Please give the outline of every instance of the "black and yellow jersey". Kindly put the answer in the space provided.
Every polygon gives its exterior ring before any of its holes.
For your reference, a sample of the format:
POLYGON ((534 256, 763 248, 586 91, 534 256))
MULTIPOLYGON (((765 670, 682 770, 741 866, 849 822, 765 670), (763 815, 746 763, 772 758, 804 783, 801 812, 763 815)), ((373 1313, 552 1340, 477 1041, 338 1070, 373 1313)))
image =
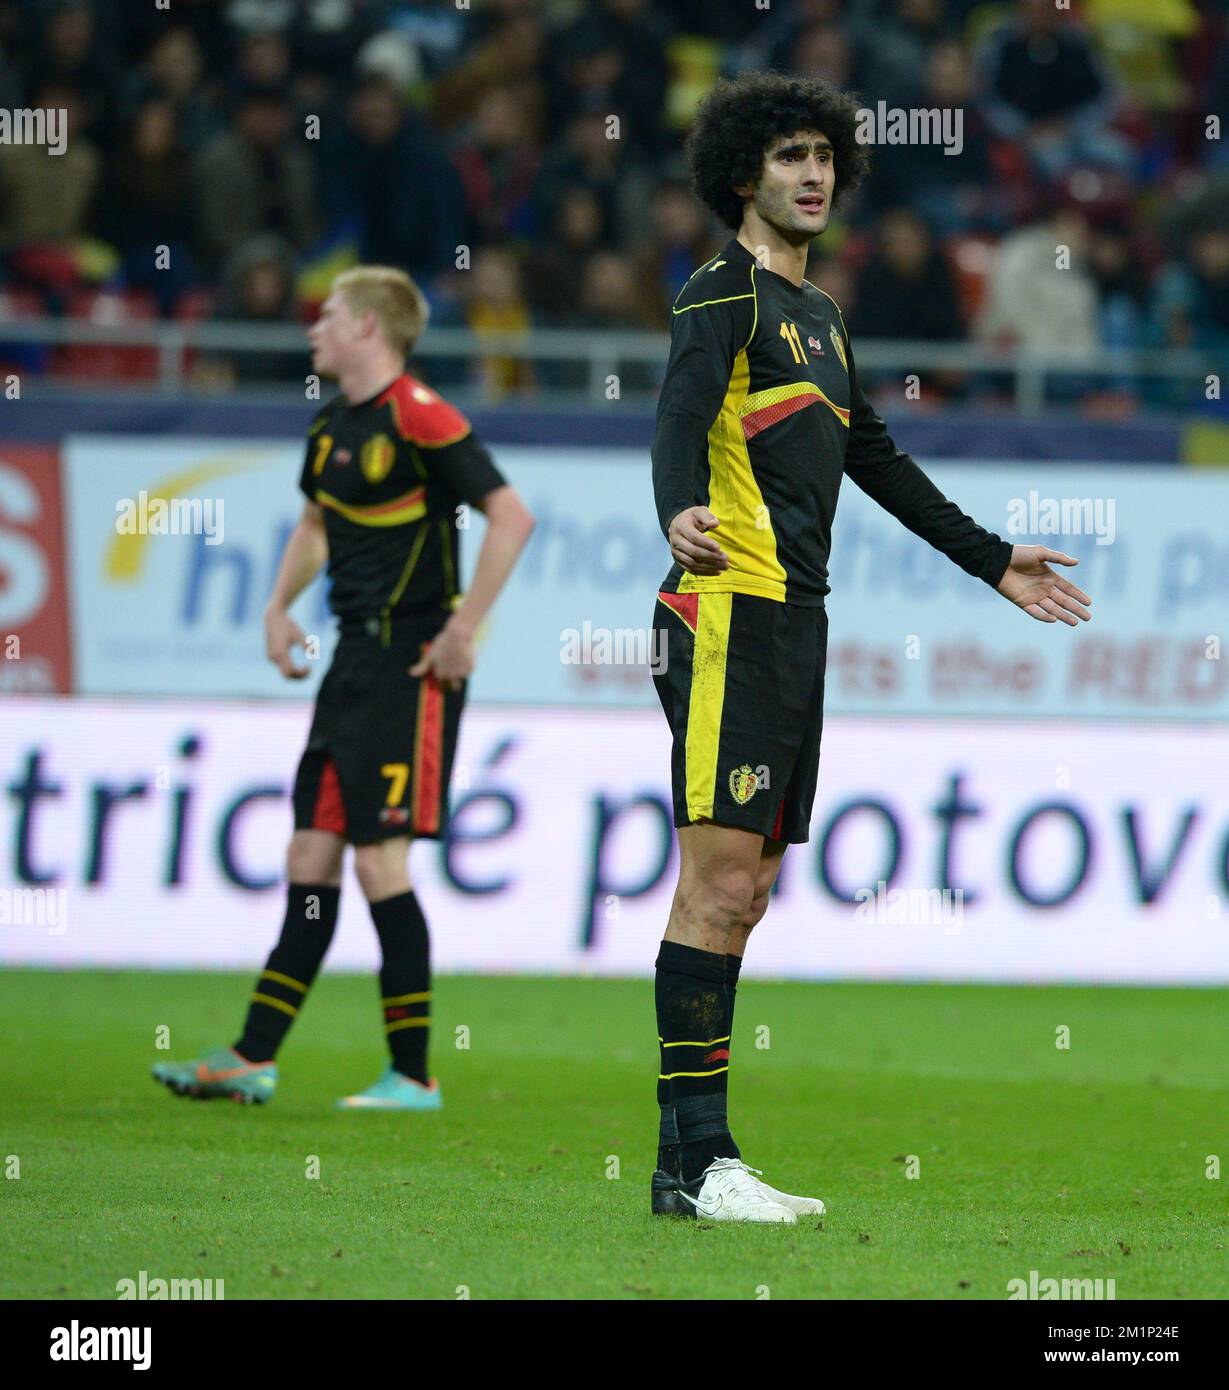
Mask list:
POLYGON ((351 404, 340 394, 321 409, 310 426, 300 484, 303 493, 323 508, 328 549, 329 602, 344 630, 379 620, 385 625, 394 616, 421 625, 426 638, 442 627, 458 596, 460 581, 458 506, 475 503, 506 482, 461 412, 407 372, 370 400, 351 404))
POLYGON ((673 305, 670 357, 658 404, 652 462, 655 501, 663 534, 680 511, 699 504, 708 506, 721 523, 711 534, 729 557, 729 568, 716 576, 694 576, 675 564, 661 587, 666 592, 734 591, 802 605, 820 605, 829 591, 827 567, 832 525, 843 473, 910 529, 973 575, 994 586, 1006 571, 1013 546, 978 525, 942 494, 911 457, 899 450, 857 384, 853 354, 841 312, 832 299, 805 280, 800 286, 760 266, 750 251, 733 238, 718 256, 694 272, 673 305))

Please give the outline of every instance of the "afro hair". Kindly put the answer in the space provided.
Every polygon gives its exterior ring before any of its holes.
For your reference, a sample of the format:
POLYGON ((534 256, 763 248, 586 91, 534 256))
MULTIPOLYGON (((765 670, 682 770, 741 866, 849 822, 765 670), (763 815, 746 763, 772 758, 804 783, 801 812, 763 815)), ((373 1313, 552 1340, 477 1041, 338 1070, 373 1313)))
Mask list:
POLYGON ((733 191, 736 184, 758 184, 766 150, 773 140, 805 130, 822 132, 832 144, 835 179, 832 202, 835 208, 844 193, 855 188, 868 171, 870 161, 867 146, 857 141, 858 100, 822 79, 794 77, 774 72, 749 72, 732 79, 720 78, 700 105, 685 145, 693 189, 700 200, 729 228, 737 231, 742 221, 745 199, 733 191))

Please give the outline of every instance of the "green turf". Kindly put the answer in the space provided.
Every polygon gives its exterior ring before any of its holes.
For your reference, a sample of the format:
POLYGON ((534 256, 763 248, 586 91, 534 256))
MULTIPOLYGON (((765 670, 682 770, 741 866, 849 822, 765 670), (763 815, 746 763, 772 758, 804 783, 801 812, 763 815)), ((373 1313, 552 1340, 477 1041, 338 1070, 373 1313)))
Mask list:
POLYGON ((446 1100, 440 1115, 333 1113, 331 1100, 372 1081, 383 1063, 374 980, 325 976, 282 1053, 279 1094, 265 1109, 177 1099, 149 1079, 150 1063, 233 1041, 250 981, 239 976, 21 971, 0 976, 4 1079, 0 1091, 0 1162, 20 1158, 20 1176, 0 1184, 0 1296, 113 1298, 120 1278, 223 1278, 227 1298, 427 1297, 614 1297, 809 1297, 1003 1299, 1012 1278, 1114 1278, 1118 1298, 1223 1298, 1229 1291, 1225 1180, 1205 1176, 1207 1155, 1229 1159, 1229 1012, 1224 991, 1003 988, 958 986, 742 984, 735 1027, 731 1117, 745 1157, 779 1187, 824 1197, 829 1214, 794 1227, 754 1228, 651 1218, 646 1194, 656 1141, 654 1028, 651 982, 445 977, 436 981, 434 1063, 446 1100), (172 1050, 155 1051, 157 1026, 170 1025, 172 1050), (1070 1050, 1055 1048, 1057 1026, 1071 1028, 1070 1050), (468 1051, 453 1045, 460 1025, 471 1030, 468 1051), (321 1177, 305 1178, 310 1155, 318 1155, 321 1177), (906 1178, 906 1156, 920 1160, 920 1176, 906 1178))

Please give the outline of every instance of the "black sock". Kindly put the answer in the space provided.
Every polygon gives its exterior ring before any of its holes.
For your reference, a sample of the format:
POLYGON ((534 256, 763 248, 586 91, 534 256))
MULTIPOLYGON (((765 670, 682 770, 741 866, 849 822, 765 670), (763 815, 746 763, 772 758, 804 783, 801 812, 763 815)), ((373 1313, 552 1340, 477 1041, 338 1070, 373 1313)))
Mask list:
POLYGON ((394 1069, 416 1081, 427 1084, 427 1053, 430 1017, 430 972, 428 927, 415 894, 410 890, 402 894, 370 904, 370 911, 380 942, 382 962, 379 978, 385 1030, 394 1069))
POLYGON ((730 954, 725 957, 726 969, 727 1021, 726 1032, 730 1034, 732 1044, 732 1032, 736 993, 743 957, 730 954))
POLYGON ((659 1143, 657 1161, 657 1168, 676 1177, 680 1174, 680 1153, 678 1125, 673 1104, 670 1098, 670 1083, 665 1077, 667 1056, 665 1046, 659 1042, 660 1072, 657 1084, 657 1096, 660 1114, 659 1125, 659 1143))
POLYGON ((287 906, 281 934, 255 985, 242 1035, 233 1049, 252 1064, 272 1061, 304 1001, 319 970, 332 939, 338 915, 339 887, 325 884, 311 885, 290 883, 287 892, 287 906))
POLYGON ((684 1181, 695 1180, 716 1157, 741 1157, 729 1129, 726 1108, 729 1056, 725 956, 665 940, 656 961, 655 997, 662 1058, 661 1079, 667 1080, 677 1126, 681 1175, 684 1181))
MULTIPOLYGON (((663 1075, 658 1078, 657 1092, 660 1114, 659 1129, 658 1168, 675 1176, 680 1176, 680 1148, 677 1118, 670 1097, 670 1084, 663 1075)), ((742 957, 731 954, 725 957, 726 969, 727 1021, 725 1030, 731 1037, 737 984, 742 963, 742 957)), ((659 1070, 663 1074, 667 1071, 665 1047, 659 1042, 660 1065, 659 1070)))

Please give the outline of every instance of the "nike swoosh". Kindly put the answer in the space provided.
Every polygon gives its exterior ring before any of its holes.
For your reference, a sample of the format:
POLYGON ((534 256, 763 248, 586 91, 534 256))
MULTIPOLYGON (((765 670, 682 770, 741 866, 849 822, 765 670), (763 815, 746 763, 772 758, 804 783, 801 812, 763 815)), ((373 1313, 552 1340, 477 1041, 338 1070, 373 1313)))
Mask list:
POLYGON ((721 1208, 723 1204, 723 1198, 719 1193, 716 1198, 716 1205, 712 1207, 708 1207, 702 1206, 698 1200, 692 1197, 679 1189, 678 1195, 693 1205, 697 1211, 705 1215, 715 1215, 721 1208))

